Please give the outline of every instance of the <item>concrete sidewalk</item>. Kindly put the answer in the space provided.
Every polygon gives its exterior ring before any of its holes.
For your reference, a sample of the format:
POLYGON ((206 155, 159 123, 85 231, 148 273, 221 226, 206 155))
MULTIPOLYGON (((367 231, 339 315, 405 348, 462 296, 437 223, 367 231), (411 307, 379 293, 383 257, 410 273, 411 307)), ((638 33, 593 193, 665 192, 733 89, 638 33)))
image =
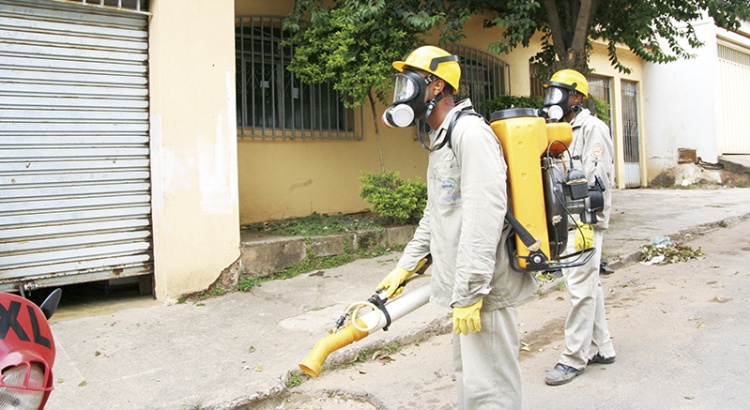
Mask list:
MULTIPOLYGON (((306 274, 288 280, 268 282, 247 293, 236 292, 194 304, 163 305, 156 301, 140 299, 121 305, 75 314, 62 310, 51 320, 58 351, 54 368, 55 388, 46 407, 51 410, 124 409, 250 409, 262 399, 284 391, 283 377, 298 366, 350 303, 365 300, 372 295, 378 282, 394 267, 399 253, 359 261, 338 268, 306 274)), ((636 262, 640 246, 656 236, 668 236, 682 240, 750 218, 750 188, 700 190, 666 190, 640 189, 615 191, 611 227, 605 237, 604 256, 616 267, 636 262)), ((399 339, 402 345, 450 330, 448 309, 427 305, 393 324, 388 332, 379 331, 332 354, 326 363, 350 360, 365 346, 371 350, 399 339)), ((324 367, 321 378, 331 369, 324 367)))

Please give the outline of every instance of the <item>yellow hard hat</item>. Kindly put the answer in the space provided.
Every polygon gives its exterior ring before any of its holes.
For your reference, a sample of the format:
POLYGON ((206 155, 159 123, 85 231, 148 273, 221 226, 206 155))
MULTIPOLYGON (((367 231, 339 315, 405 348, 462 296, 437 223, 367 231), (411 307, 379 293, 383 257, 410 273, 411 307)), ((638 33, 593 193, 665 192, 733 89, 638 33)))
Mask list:
POLYGON ((393 67, 400 72, 404 71, 405 66, 416 68, 433 74, 443 80, 451 86, 456 94, 458 91, 461 74, 461 70, 458 61, 458 56, 452 55, 443 49, 433 46, 423 46, 411 52, 404 61, 397 61, 392 63, 393 67))
POLYGON ((584 75, 577 71, 572 69, 563 69, 554 73, 549 81, 544 83, 544 87, 551 86, 558 86, 572 91, 574 90, 582 94, 586 99, 588 96, 588 83, 584 75))

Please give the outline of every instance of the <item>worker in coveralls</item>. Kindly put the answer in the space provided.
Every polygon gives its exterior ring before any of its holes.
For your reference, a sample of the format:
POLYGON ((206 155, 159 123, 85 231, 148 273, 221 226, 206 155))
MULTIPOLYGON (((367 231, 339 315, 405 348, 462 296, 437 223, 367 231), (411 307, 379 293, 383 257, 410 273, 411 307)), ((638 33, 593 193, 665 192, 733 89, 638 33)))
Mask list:
POLYGON ((508 203, 506 165, 499 141, 485 120, 471 110, 471 102, 467 99, 455 104, 454 95, 458 92, 461 72, 458 57, 436 47, 424 46, 415 50, 404 60, 392 63, 397 71, 393 103, 382 116, 386 126, 406 127, 413 124, 415 119, 423 118, 430 127, 427 179, 428 193, 426 208, 412 239, 407 245, 395 269, 386 276, 378 286, 390 298, 400 293, 400 285, 411 276, 419 261, 429 254, 433 258, 430 301, 453 309, 453 356, 460 409, 473 410, 522 409, 522 378, 518 361, 519 343, 514 306, 535 293, 537 286, 534 274, 511 271, 505 245, 510 229, 504 221, 508 203))
POLYGON ((566 69, 556 72, 544 85, 546 89, 545 106, 559 105, 563 110, 564 119, 572 126, 573 137, 566 161, 570 161, 571 155, 575 166, 581 165, 589 185, 595 185, 597 176, 605 185, 603 194, 604 206, 602 211, 597 213, 597 225, 589 225, 578 222, 580 229, 570 230, 567 253, 595 248, 594 256, 584 265, 563 270, 572 306, 565 324, 565 348, 558 362, 545 378, 547 385, 561 385, 571 381, 590 364, 610 364, 615 362, 615 352, 606 321, 604 303, 604 294, 599 278, 604 230, 608 228, 612 198, 613 174, 613 145, 607 125, 583 107, 583 100, 588 97, 588 82, 582 74, 574 70, 566 69))

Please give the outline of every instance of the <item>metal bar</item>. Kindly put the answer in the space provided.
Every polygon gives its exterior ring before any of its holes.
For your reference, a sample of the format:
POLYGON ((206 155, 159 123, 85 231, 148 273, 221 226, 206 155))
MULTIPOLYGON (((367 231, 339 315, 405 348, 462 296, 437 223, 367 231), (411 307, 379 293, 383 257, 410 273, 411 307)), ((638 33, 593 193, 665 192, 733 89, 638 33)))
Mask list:
MULTIPOLYGON (((241 99, 238 122, 241 129, 240 135, 267 138, 340 139, 357 139, 356 132, 350 132, 348 121, 355 110, 345 108, 341 96, 330 83, 309 85, 302 83, 286 69, 294 54, 294 47, 283 44, 290 39, 290 34, 282 29, 283 17, 253 15, 251 16, 237 16, 236 22, 239 26, 240 43, 237 47, 238 68, 241 72, 237 74, 243 83, 247 82, 249 86, 242 85, 243 89, 237 92, 241 99), (250 41, 252 45, 246 46, 245 41, 250 41), (252 33, 246 33, 249 26, 252 33), (253 127, 248 131, 249 123, 253 127)), ((365 121, 360 109, 359 123, 365 121)))
POLYGON ((240 110, 238 120, 240 121, 241 135, 245 135, 247 120, 247 76, 245 66, 246 66, 245 57, 245 32, 244 17, 239 17, 239 46, 240 50, 239 61, 239 77, 240 75, 238 99, 239 97, 240 110))
POLYGON ((255 58, 256 53, 255 46, 255 34, 256 30, 255 23, 255 18, 250 18, 250 41, 251 47, 250 62, 251 66, 250 73, 250 86, 249 90, 250 94, 251 105, 248 109, 248 113, 251 113, 252 119, 249 124, 252 124, 252 133, 255 134, 257 125, 255 107, 256 103, 255 96, 256 95, 255 88, 259 83, 256 77, 255 58))

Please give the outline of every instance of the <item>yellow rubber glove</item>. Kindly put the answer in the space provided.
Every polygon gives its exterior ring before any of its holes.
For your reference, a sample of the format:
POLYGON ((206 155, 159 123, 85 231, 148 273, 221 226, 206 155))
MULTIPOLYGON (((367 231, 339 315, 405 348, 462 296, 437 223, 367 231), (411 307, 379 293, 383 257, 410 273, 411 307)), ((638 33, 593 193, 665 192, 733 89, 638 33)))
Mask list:
POLYGON ((390 299, 394 298, 401 294, 404 288, 399 286, 405 281, 415 274, 401 267, 396 267, 378 284, 377 290, 386 289, 385 296, 390 299))
POLYGON ((483 302, 482 298, 480 300, 470 306, 462 307, 454 307, 453 314, 453 325, 455 333, 461 333, 467 336, 469 331, 474 332, 481 332, 481 325, 480 312, 483 302))
POLYGON ((576 228, 575 233, 575 247, 576 251, 581 251, 585 249, 589 249, 593 247, 594 237, 594 231, 592 226, 588 224, 584 224, 579 221, 577 224, 578 228, 576 228))

